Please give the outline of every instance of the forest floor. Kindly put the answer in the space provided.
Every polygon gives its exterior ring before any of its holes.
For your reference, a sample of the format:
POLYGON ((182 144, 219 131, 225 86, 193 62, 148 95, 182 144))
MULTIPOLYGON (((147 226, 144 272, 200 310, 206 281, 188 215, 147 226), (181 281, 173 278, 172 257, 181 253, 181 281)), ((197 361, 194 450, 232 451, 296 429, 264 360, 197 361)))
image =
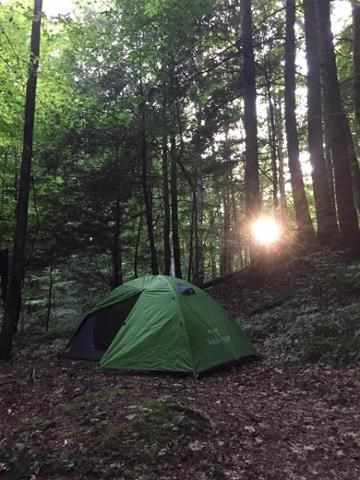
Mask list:
POLYGON ((257 286, 240 274, 209 289, 249 330, 261 355, 259 360, 196 379, 165 375, 124 375, 97 371, 93 364, 64 360, 58 357, 65 343, 61 339, 48 343, 35 342, 19 350, 11 362, 0 363, 0 480, 41 479, 67 480, 96 479, 127 480, 203 479, 226 480, 326 480, 339 479, 356 480, 360 478, 360 373, 358 356, 353 359, 346 346, 333 345, 329 340, 340 317, 351 317, 358 328, 350 339, 360 337, 359 264, 345 264, 338 256, 313 254, 296 260, 257 286), (316 328, 320 324, 325 328, 330 318, 330 329, 325 342, 300 341, 304 337, 319 339, 316 328))

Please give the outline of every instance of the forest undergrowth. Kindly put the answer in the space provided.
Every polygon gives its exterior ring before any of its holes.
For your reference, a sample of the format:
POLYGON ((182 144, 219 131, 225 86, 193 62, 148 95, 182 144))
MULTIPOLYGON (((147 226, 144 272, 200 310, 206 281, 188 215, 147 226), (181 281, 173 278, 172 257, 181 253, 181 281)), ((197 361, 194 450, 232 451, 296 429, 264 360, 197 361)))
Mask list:
POLYGON ((286 266, 257 285, 244 272, 208 289, 249 332, 259 353, 259 360, 199 378, 145 375, 123 375, 96 371, 94 364, 64 360, 59 356, 67 339, 35 341, 18 348, 11 362, 0 362, 0 480, 41 479, 110 479, 114 480, 187 479, 277 480, 340 479, 353 480, 360 477, 360 398, 359 349, 360 327, 360 263, 345 261, 342 252, 323 251, 293 258, 286 266))

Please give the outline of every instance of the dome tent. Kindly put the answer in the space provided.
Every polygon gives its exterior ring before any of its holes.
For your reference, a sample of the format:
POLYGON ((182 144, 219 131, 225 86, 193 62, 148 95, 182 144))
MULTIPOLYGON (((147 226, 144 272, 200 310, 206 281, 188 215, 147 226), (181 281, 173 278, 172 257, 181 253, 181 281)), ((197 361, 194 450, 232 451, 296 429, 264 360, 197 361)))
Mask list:
POLYGON ((256 354, 254 347, 242 331, 239 325, 234 322, 220 304, 198 287, 178 278, 161 275, 144 277, 124 283, 102 298, 85 318, 71 339, 64 353, 64 357, 99 361, 100 368, 110 368, 131 370, 180 372, 196 374, 221 365, 256 354))

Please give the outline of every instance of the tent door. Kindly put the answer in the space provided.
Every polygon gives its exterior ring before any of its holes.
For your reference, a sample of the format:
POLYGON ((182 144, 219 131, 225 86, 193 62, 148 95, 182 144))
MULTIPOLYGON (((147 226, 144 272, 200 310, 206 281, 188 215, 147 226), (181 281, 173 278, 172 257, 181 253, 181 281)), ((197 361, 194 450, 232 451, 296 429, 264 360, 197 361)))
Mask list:
POLYGON ((117 333, 125 321, 137 301, 140 294, 137 294, 121 302, 109 306, 89 314, 82 323, 70 341, 68 347, 65 352, 64 356, 68 358, 72 358, 88 360, 94 360, 98 361, 102 357, 117 333))

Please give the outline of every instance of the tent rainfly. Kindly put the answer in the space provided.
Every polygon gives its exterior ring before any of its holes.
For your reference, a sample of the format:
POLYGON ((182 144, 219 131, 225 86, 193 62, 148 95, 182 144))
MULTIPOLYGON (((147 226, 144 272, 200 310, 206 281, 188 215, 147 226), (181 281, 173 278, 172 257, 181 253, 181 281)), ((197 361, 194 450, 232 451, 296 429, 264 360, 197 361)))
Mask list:
POLYGON ((234 322, 220 304, 201 289, 183 280, 163 275, 143 277, 124 283, 102 298, 85 318, 73 335, 63 355, 69 358, 98 361, 101 368, 149 371, 181 372, 196 374, 224 364, 236 361, 242 358, 256 355, 255 349, 238 324, 234 322))

